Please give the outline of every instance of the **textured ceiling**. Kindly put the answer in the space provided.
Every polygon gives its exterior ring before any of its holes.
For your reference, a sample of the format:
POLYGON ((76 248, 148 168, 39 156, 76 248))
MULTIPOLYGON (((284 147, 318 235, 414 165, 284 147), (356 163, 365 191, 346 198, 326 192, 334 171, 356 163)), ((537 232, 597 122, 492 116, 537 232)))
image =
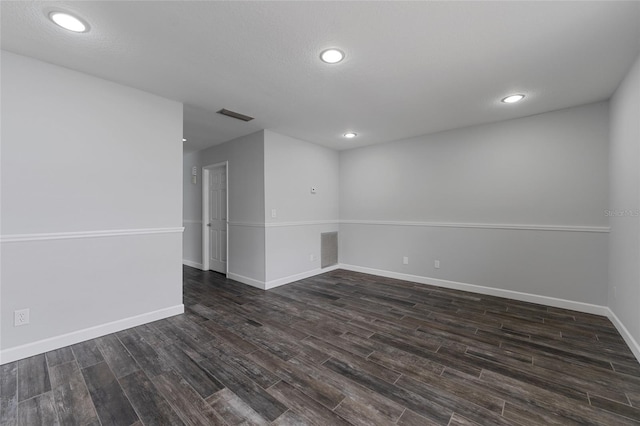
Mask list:
POLYGON ((476 124, 524 116, 609 98, 640 51, 640 2, 557 2, 306 2, 112 1, 63 2, 1 1, 1 48, 87 73, 183 102, 187 151, 217 144, 264 128, 339 150, 476 124), (45 17, 51 9, 73 12, 89 23, 92 31, 77 35, 56 27, 45 17), (326 65, 317 59, 321 49, 336 45, 348 55, 340 65, 326 65), (249 124, 215 114, 222 107, 255 117, 249 124), (527 94, 526 101, 513 105, 501 104, 500 98, 515 91, 527 94), (340 136, 349 129, 360 135, 349 141, 340 136))

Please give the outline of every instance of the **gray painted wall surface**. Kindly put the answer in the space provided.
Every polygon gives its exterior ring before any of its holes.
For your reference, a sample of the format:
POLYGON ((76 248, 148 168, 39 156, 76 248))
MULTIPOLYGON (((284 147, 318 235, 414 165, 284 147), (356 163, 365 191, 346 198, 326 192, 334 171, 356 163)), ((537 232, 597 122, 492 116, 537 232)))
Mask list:
POLYGON ((340 152, 340 219, 362 219, 452 222, 608 226, 603 210, 608 202, 608 103, 598 103, 524 118, 471 127, 353 150, 340 152))
POLYGON ((636 214, 640 208, 640 58, 638 58, 627 76, 617 90, 611 101, 611 146, 610 169, 610 200, 607 208, 612 211, 622 212, 622 216, 610 216, 611 230, 609 242, 609 260, 610 264, 609 283, 609 307, 622 322, 636 341, 640 341, 640 218, 636 214))
MULTIPOLYGON (((265 278, 265 259, 264 212, 265 208, 264 175, 264 157, 263 130, 186 156, 184 160, 183 180, 185 193, 184 206, 184 218, 196 222, 202 219, 202 167, 228 161, 229 236, 228 272, 263 282, 265 278), (193 165, 198 166, 198 184, 194 185, 190 183, 190 170, 193 165)), ((185 223, 185 240, 184 259, 194 263, 202 264, 202 244, 201 223, 185 223)))
POLYGON ((339 173, 338 152, 310 143, 265 130, 265 220, 267 224, 266 233, 266 278, 267 282, 319 269, 320 265, 320 233, 338 230, 338 221, 339 173), (276 208, 277 218, 271 218, 271 210, 276 208), (311 187, 316 187, 316 194, 311 194, 311 187))
POLYGON ((340 153, 340 219, 347 222, 340 226, 340 263, 516 291, 606 306, 606 285, 608 261, 606 233, 583 232, 444 228, 425 226, 398 226, 405 222, 443 222, 447 223, 606 227, 609 223, 604 213, 608 203, 608 103, 598 103, 519 119, 449 131, 340 153), (402 222, 398 224, 362 224, 363 221, 402 222), (434 269, 434 260, 441 260, 441 269, 434 269), (409 256, 409 265, 402 265, 403 256, 409 256))
POLYGON ((1 349, 8 349, 152 312, 182 305, 181 234, 177 232, 144 235, 148 229, 179 229, 182 222, 181 147, 182 127, 182 104, 80 73, 2 51, 2 89, 1 228, 3 239, 20 234, 34 237, 31 241, 3 242, 1 281, 1 349), (128 230, 142 231, 137 235, 42 240, 42 234, 128 230), (30 308, 30 325, 13 327, 13 310, 30 308))
POLYGON ((191 264, 202 264, 202 172, 197 151, 192 153, 184 154, 183 159, 183 221, 184 230, 183 241, 183 260, 187 260, 191 264), (192 167, 197 167, 196 183, 192 184, 192 167))

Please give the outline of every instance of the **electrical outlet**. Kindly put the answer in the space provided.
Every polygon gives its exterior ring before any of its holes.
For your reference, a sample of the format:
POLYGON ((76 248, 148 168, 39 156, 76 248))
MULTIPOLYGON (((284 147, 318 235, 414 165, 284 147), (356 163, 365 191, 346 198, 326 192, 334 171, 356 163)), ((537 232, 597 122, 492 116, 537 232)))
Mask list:
POLYGON ((272 218, 276 218, 277 217, 277 213, 276 209, 272 209, 271 212, 271 216, 272 218))
POLYGON ((14 326, 20 326, 29 324, 30 309, 22 309, 22 310, 18 310, 14 311, 14 326))
POLYGON ((435 260, 434 263, 434 267, 437 269, 441 268, 440 267, 440 262, 439 260, 435 260))
POLYGON ((310 254, 309 256, 309 260, 312 262, 315 261, 315 256, 314 254, 310 254))
POLYGON ((404 256, 403 259, 403 263, 404 265, 408 265, 409 263, 409 258, 406 256, 404 256))

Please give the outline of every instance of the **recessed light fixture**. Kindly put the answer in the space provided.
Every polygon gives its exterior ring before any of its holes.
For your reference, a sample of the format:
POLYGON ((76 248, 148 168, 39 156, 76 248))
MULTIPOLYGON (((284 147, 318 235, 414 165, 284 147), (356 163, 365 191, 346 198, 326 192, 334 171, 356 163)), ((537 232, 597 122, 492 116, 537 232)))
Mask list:
POLYGON ((501 100, 504 103, 515 103, 521 101, 523 98, 524 100, 525 95, 521 94, 515 94, 506 97, 501 100))
POLYGON ((182 141, 185 142, 188 140, 186 138, 182 138, 182 141))
POLYGON ((345 55, 342 51, 336 48, 331 48, 325 50, 321 52, 320 57, 323 62, 330 64, 334 64, 340 62, 344 59, 345 55))
POLYGON ((353 132, 348 132, 343 134, 344 137, 349 139, 354 138, 357 136, 357 133, 353 132))
POLYGON ((61 27, 70 31, 80 33, 87 32, 89 28, 88 25, 78 18, 74 16, 67 13, 61 12, 51 12, 48 17, 56 24, 61 27))

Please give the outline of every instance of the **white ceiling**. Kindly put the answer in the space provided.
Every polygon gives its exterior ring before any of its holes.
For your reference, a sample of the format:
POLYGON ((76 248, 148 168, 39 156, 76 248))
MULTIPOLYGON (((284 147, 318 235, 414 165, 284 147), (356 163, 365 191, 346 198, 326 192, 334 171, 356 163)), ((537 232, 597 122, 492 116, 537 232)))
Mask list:
POLYGON ((87 73, 183 102, 187 151, 218 144, 263 128, 337 149, 346 149, 476 124, 529 115, 609 98, 640 51, 640 2, 594 1, 470 2, 332 2, 78 1, 1 1, 1 48, 87 73), (45 17, 50 10, 72 11, 91 25, 90 33, 74 34, 56 27, 45 17), (342 63, 330 66, 319 61, 319 51, 336 45, 348 55, 342 63), (224 107, 257 118, 248 124, 214 113, 224 107), (508 106, 499 99, 513 92, 526 93, 526 101, 508 106), (358 137, 349 141, 340 136, 349 129, 358 133, 358 137))

